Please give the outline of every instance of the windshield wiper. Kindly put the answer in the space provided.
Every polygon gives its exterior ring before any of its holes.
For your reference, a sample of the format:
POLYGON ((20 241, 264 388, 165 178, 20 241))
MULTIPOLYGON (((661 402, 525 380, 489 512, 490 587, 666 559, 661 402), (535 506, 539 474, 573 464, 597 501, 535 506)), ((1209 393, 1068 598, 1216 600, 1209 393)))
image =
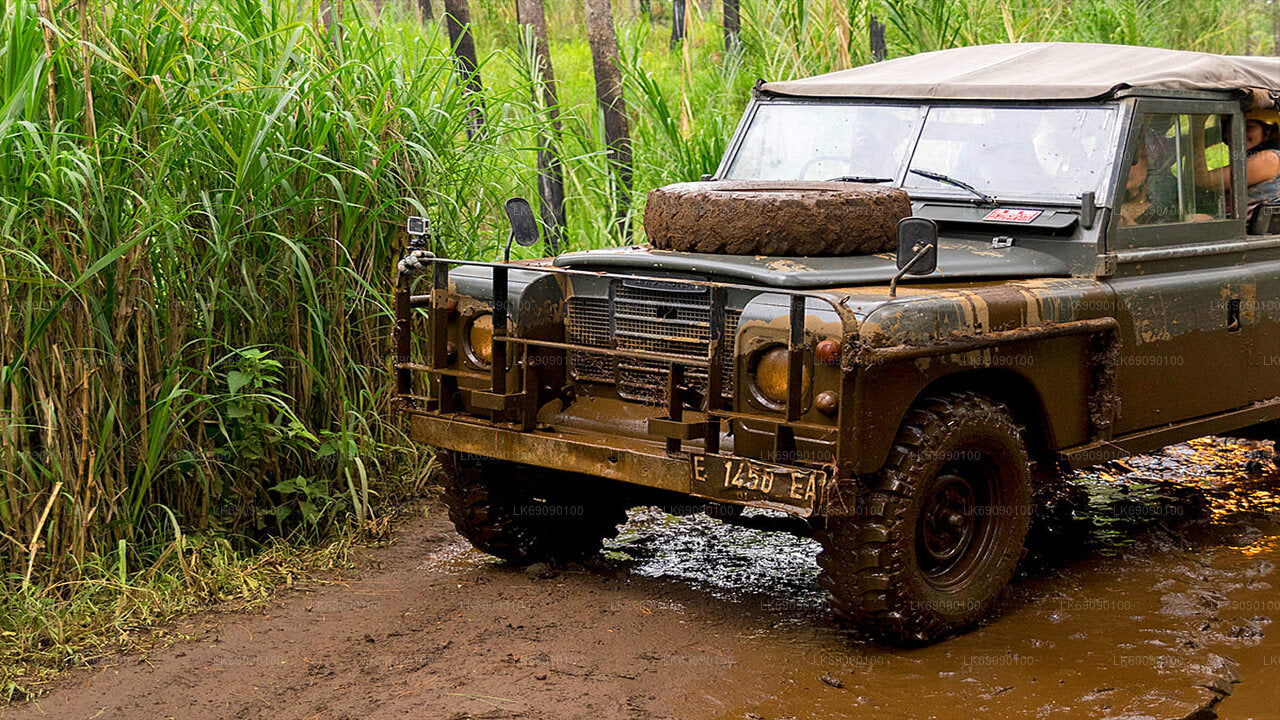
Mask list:
POLYGON ((942 173, 926 170, 911 168, 909 172, 920 176, 963 189, 972 193, 979 198, 985 203, 996 204, 996 198, 981 191, 969 184, 951 177, 942 173))
POLYGON ((879 183, 892 182, 895 178, 887 177, 866 176, 850 175, 829 178, 826 182, 843 182, 866 183, 879 183))

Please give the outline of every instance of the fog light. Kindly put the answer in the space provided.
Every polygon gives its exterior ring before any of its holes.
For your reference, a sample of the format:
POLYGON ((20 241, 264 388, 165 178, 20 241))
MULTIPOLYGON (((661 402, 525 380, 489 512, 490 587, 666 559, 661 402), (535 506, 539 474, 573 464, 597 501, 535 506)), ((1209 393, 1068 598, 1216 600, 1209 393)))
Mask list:
POLYGON ((492 316, 487 313, 475 317, 470 324, 467 334, 467 350, 471 360, 479 365, 491 365, 493 360, 493 335, 492 316))
MULTIPOLYGON (((775 405, 783 405, 787 400, 788 392, 789 352, 787 347, 782 345, 774 345, 760 352, 757 356, 753 376, 753 382, 757 395, 766 402, 775 405)), ((803 367, 801 379, 801 396, 807 390, 810 382, 809 368, 803 367)))

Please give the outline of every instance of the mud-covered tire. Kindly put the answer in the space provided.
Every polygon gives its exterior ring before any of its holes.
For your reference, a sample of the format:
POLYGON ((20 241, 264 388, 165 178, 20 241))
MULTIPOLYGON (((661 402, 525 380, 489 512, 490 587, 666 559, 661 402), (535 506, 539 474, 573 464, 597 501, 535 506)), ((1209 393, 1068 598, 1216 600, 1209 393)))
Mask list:
POLYGON ((617 536, 620 524, 626 521, 626 503, 619 497, 610 493, 611 487, 603 480, 594 488, 579 478, 529 466, 441 450, 441 487, 450 518, 458 532, 479 550, 518 565, 544 561, 561 562, 579 559, 596 553, 604 540, 617 536))
POLYGON ((657 188, 649 194, 644 215, 645 236, 654 248, 687 252, 745 255, 797 256, 872 254, 890 251, 896 246, 897 221, 912 214, 908 195, 899 188, 866 184, 815 182, 712 181, 680 183, 657 188))
POLYGON ((851 507, 841 511, 829 509, 824 527, 815 534, 823 548, 819 556, 820 582, 830 594, 831 609, 839 621, 848 627, 896 645, 915 645, 932 642, 975 626, 992 607, 1012 577, 1022 554, 1031 514, 1030 463, 1022 429, 1005 406, 972 392, 956 392, 928 399, 912 410, 902 425, 885 467, 857 491, 851 507), (962 501, 967 483, 968 503, 962 501))

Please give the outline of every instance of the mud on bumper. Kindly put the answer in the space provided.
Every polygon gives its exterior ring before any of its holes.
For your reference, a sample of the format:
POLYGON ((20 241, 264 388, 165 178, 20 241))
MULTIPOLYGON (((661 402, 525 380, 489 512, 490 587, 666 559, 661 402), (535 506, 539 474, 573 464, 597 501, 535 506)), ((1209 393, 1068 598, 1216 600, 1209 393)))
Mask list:
POLYGON ((482 419, 465 416, 445 416, 429 412, 412 412, 410 432, 413 440, 451 451, 603 478, 720 502, 778 510, 806 518, 820 508, 829 477, 828 471, 771 464, 726 453, 688 452, 672 455, 662 445, 611 436, 541 430, 523 431, 496 426, 482 419))

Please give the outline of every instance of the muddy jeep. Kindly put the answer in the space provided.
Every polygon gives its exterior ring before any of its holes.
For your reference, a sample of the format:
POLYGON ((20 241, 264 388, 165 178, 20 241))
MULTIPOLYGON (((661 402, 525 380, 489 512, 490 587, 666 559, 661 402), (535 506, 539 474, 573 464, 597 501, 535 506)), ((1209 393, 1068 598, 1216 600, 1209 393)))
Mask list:
MULTIPOLYGON (((517 564, 595 553, 637 503, 755 523, 770 518, 820 541, 821 581, 841 622, 893 643, 925 643, 978 624, 1015 573, 1040 492, 1068 471, 1209 434, 1275 439, 1280 407, 1280 257, 1267 203, 1250 208, 1245 181, 1245 112, 1276 106, 1280 60, 1097 45, 1027 44, 967 48, 924 54, 802 80, 759 84, 715 176, 654 191, 646 210, 647 245, 571 253, 530 261, 487 263, 433 256, 418 227, 396 291, 396 405, 409 417, 413 439, 440 449, 445 498, 457 529, 479 549, 517 564)), ((511 201, 512 236, 525 244, 539 238, 528 205, 511 201)))

